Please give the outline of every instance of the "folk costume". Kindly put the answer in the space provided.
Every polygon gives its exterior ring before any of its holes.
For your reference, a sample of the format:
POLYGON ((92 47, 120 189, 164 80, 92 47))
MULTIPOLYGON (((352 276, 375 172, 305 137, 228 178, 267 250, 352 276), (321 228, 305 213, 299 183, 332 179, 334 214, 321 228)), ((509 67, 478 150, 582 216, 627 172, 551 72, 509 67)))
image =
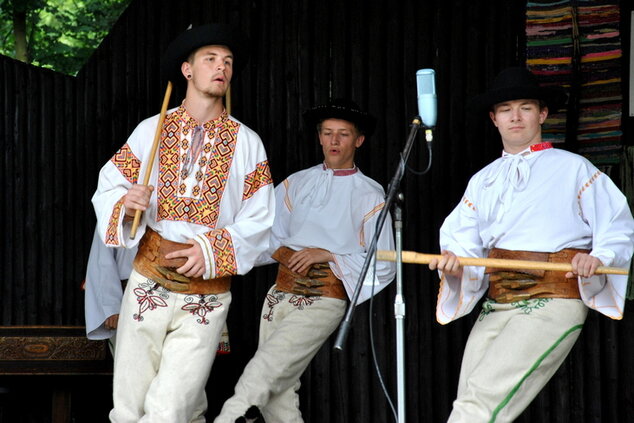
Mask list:
MULTIPOLYGON (((359 168, 329 170, 325 164, 319 164, 291 175, 276 187, 276 216, 272 230, 269 251, 262 259, 262 263, 279 262, 278 277, 266 296, 261 314, 258 350, 245 368, 235 388, 235 395, 226 401, 216 423, 233 422, 253 406, 258 407, 267 423, 292 423, 303 422, 297 392, 300 385, 300 377, 314 356, 343 318, 348 297, 352 296, 366 256, 366 249, 374 236, 377 218, 384 205, 384 192, 381 186, 361 173, 359 168), (326 264, 313 265, 307 274, 299 275, 289 269, 287 263, 291 254, 306 248, 320 248, 330 251, 335 260, 326 264)), ((364 125, 366 114, 353 107, 335 104, 310 110, 305 116, 309 127, 317 127, 313 123, 316 113, 325 113, 324 118, 339 118, 353 122, 367 133, 369 125, 364 125)), ((376 262, 375 271, 370 270, 359 297, 359 302, 366 300, 383 289, 394 277, 395 265, 389 262, 376 262)), ((391 222, 388 216, 378 241, 378 249, 394 249, 391 229, 391 222)))
MULTIPOLYGON (((514 420, 531 402, 565 359, 580 333, 589 307, 615 320, 622 318, 627 277, 618 275, 596 275, 590 278, 566 279, 563 272, 519 270, 514 271, 464 266, 462 279, 442 274, 437 307, 437 321, 446 324, 469 313, 483 296, 487 298, 469 337, 463 359, 457 397, 449 422, 509 422, 514 420)), ((440 248, 465 257, 495 257, 570 263, 576 253, 584 251, 597 258, 606 266, 628 267, 633 251, 634 222, 625 198, 611 180, 583 157, 566 151, 555 149, 549 143, 533 144, 518 155, 505 153, 472 177, 461 202, 446 219, 440 230, 440 248)), ((556 93, 540 87, 526 69, 512 68, 500 74, 489 92, 475 100, 485 107, 516 98, 544 100, 552 108, 556 107, 556 93)))
MULTIPOLYGON (((126 143, 101 170, 98 188, 93 198, 100 235, 107 246, 132 248, 138 244, 139 252, 123 298, 119 322, 114 375, 114 407, 109 417, 116 422, 176 422, 203 421, 206 407, 205 386, 221 335, 231 300, 230 285, 231 275, 248 273, 257 258, 268 246, 269 231, 273 221, 274 196, 266 153, 258 135, 224 111, 218 117, 207 122, 197 122, 182 105, 166 114, 157 157, 149 157, 153 137, 159 117, 155 116, 140 123, 126 143), (148 209, 144 212, 137 237, 129 239, 130 225, 124 222, 123 196, 140 177, 150 160, 156 160, 149 182, 154 188, 148 209), (205 272, 201 278, 188 278, 174 271, 185 263, 185 258, 166 259, 165 254, 192 247, 184 242, 192 238, 201 246, 205 260, 205 272)), ((226 45, 235 56, 235 64, 244 63, 244 43, 235 31, 222 25, 214 24, 191 29, 180 36, 169 46, 163 59, 165 70, 176 72, 189 53, 204 45, 226 45)))
MULTIPOLYGON (((87 264, 86 277, 84 282, 85 298, 85 317, 87 338, 91 340, 108 340, 108 344, 113 355, 117 329, 105 328, 105 322, 108 317, 120 313, 123 290, 133 269, 133 261, 137 253, 137 247, 129 248, 108 248, 103 242, 95 229, 87 264)), ((224 354, 230 351, 228 332, 226 324, 218 347, 217 354, 224 354)))
POLYGON ((137 252, 137 248, 127 249, 123 248, 115 249, 106 247, 95 230, 88 259, 85 282, 85 317, 87 338, 93 340, 101 340, 113 338, 116 331, 105 327, 105 320, 112 315, 119 314, 123 294, 122 281, 127 281, 132 269, 132 262, 137 252))

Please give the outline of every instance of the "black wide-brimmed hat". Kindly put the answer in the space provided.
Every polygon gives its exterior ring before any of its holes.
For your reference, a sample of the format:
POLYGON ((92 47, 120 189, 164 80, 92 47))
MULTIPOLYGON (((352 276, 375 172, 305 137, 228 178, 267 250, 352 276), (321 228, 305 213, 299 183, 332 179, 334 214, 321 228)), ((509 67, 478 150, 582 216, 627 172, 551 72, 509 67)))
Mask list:
POLYGON ((324 105, 316 106, 304 112, 303 117, 306 123, 309 128, 316 128, 317 124, 327 119, 339 119, 348 121, 354 123, 361 133, 368 136, 373 134, 376 124, 376 118, 366 112, 362 111, 356 103, 347 99, 335 99, 324 105))
POLYGON ((248 61, 249 49, 248 41, 245 35, 235 27, 229 25, 217 23, 213 23, 191 28, 187 30, 174 39, 168 46, 162 57, 161 64, 161 71, 163 75, 174 83, 179 82, 183 79, 181 68, 182 63, 187 60, 188 56, 198 48, 209 45, 218 45, 227 46, 231 51, 233 55, 233 74, 236 75, 242 70, 248 61))
POLYGON ((500 72, 496 77, 487 91, 471 99, 469 106, 473 108, 478 112, 488 112, 496 104, 510 100, 527 99, 541 100, 545 102, 548 107, 550 113, 554 112, 565 104, 567 97, 566 93, 562 89, 554 87, 541 87, 535 75, 525 68, 521 67, 510 67, 500 72))

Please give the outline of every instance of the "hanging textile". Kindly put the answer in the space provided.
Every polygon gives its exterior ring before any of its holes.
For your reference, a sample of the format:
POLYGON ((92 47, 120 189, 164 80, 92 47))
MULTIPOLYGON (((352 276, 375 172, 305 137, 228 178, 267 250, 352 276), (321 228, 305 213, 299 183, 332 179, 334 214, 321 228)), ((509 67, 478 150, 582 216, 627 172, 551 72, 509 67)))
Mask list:
POLYGON ((544 140, 556 143, 565 143, 565 147, 585 156, 608 174, 612 166, 619 163, 622 148, 621 111, 622 107, 621 76, 622 53, 619 28, 620 12, 617 0, 539 0, 528 2, 526 26, 527 44, 527 65, 540 79, 544 85, 556 85, 564 87, 570 96, 567 108, 554 114, 544 125, 544 140))

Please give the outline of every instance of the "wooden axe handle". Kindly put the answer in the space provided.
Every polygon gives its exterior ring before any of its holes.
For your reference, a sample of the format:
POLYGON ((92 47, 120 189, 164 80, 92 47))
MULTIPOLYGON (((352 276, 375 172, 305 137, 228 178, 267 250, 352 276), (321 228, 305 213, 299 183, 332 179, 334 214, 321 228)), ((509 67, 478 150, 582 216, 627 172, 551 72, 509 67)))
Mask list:
MULTIPOLYGON (((568 263, 555 263, 535 261, 485 258, 458 257, 462 266, 477 266, 510 269, 529 269, 533 270, 572 271, 572 265, 568 263)), ((440 259, 443 255, 435 254, 426 254, 409 251, 402 251, 402 261, 405 263, 428 264, 435 258, 440 259)), ((612 267, 600 266, 595 273, 600 274, 609 274, 628 275, 628 269, 612 267)), ((376 255, 378 260, 389 261, 396 261, 396 252, 391 250, 379 250, 376 255)))
MULTIPOLYGON (((172 85, 171 81, 168 81, 160 114, 150 154, 148 160, 145 175, 144 173, 143 185, 148 185, 152 171, 153 164, 154 160, 161 136, 161 134, 172 89, 172 85)), ((136 233, 141 219, 142 211, 137 209, 135 212, 134 219, 131 230, 130 237, 132 239, 136 238, 136 233)))

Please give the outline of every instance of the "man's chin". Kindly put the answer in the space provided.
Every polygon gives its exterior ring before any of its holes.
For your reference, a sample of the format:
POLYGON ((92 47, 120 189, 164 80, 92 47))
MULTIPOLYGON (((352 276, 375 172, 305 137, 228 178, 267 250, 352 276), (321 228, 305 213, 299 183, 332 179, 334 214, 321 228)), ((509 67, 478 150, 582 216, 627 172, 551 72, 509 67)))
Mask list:
POLYGON ((224 97, 226 94, 227 90, 226 88, 220 89, 216 88, 214 89, 210 89, 205 91, 205 93, 208 97, 213 98, 224 97))

